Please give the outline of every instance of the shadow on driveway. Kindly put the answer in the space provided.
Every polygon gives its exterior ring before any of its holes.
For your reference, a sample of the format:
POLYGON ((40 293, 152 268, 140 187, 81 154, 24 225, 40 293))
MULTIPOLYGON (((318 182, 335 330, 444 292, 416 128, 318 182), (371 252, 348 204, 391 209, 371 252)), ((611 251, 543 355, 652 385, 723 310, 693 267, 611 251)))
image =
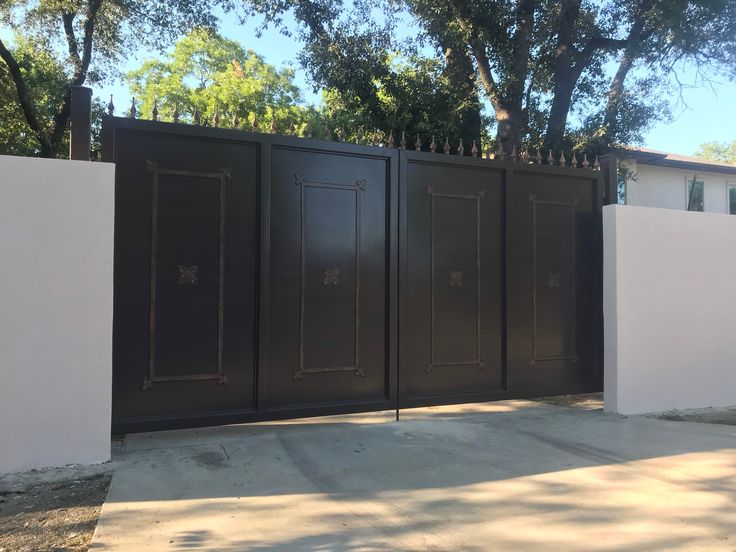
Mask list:
POLYGON ((392 412, 129 435, 114 456, 115 472, 91 550, 477 550, 607 550, 736 549, 736 433, 733 428, 610 415, 597 411, 526 401, 509 401, 404 410, 401 422, 394 422, 392 412))

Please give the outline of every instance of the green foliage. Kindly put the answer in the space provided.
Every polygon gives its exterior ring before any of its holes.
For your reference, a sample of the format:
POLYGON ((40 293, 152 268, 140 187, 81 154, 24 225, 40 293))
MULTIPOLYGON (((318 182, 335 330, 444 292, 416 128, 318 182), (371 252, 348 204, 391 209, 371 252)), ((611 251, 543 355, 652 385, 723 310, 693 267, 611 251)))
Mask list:
POLYGON ((305 45, 300 58, 318 86, 328 88, 347 113, 370 125, 421 131, 427 124, 422 115, 436 121, 437 132, 457 124, 462 103, 480 89, 485 102, 474 101, 477 109, 487 105, 492 114, 484 118, 484 124, 495 121, 506 150, 514 146, 587 147, 599 152, 617 143, 640 142, 644 132, 656 122, 670 118, 670 102, 677 99, 677 72, 686 64, 696 65, 701 80, 716 74, 732 79, 736 74, 736 0, 454 0, 450 3, 428 0, 242 0, 245 9, 264 16, 265 25, 275 25, 288 34, 296 30, 285 26, 283 14, 290 11, 299 23, 305 45), (472 58, 469 89, 455 73, 445 81, 450 69, 448 49, 472 58), (435 64, 423 78, 416 79, 407 95, 403 85, 411 70, 397 76, 390 61, 398 56, 407 67, 426 68, 435 64), (422 31, 403 43, 393 37, 407 19, 422 31), (435 51, 436 58, 417 60, 420 49, 426 57, 427 46, 435 51), (383 94, 395 99, 397 108, 382 99, 383 94), (618 82, 609 68, 618 66, 618 82))
POLYGON ((70 86, 99 83, 119 75, 118 68, 126 55, 140 45, 162 49, 185 31, 194 27, 214 27, 217 21, 211 11, 221 0, 4 0, 0 5, 0 24, 14 32, 16 37, 12 44, 5 44, 0 40, 0 92, 16 106, 3 106, 3 114, 10 118, 4 128, 13 128, 18 144, 12 146, 18 151, 50 157, 64 155, 70 110, 70 86), (17 117, 23 115, 25 127, 17 117), (36 77, 45 76, 42 84, 36 77))
POLYGON ((276 69, 251 50, 246 50, 237 42, 225 39, 213 32, 205 29, 196 29, 177 42, 172 52, 163 59, 145 61, 140 68, 129 73, 127 77, 131 92, 138 101, 138 109, 149 118, 156 103, 160 120, 171 120, 176 108, 182 122, 194 122, 196 114, 202 124, 212 124, 217 115, 224 126, 229 126, 236 115, 241 124, 250 128, 255 118, 259 131, 269 131, 273 117, 279 130, 291 129, 293 125, 303 132, 308 122, 315 117, 313 109, 302 106, 300 92, 293 82, 293 71, 289 69, 276 69))
MULTIPOLYGON (((28 87, 36 101, 37 108, 44 122, 48 126, 62 99, 67 79, 64 68, 47 46, 31 38, 24 38, 16 33, 15 40, 16 46, 14 51, 28 87)), ((24 117, 18 102, 17 92, 6 66, 0 61, 0 154, 10 155, 35 156, 40 154, 39 142, 24 117)), ((68 131, 60 145, 61 150, 68 149, 68 131)))
MULTIPOLYGON (((323 97, 323 115, 334 127, 346 129, 348 138, 354 139, 360 131, 369 134, 374 130, 378 130, 384 141, 391 131, 398 145, 402 130, 406 132, 409 146, 413 145, 418 133, 426 149, 433 136, 439 141, 449 138, 454 151, 463 125, 462 117, 475 98, 457 97, 457 84, 450 79, 439 60, 415 56, 407 59, 396 56, 387 55, 382 59, 375 60, 376 66, 370 69, 364 67, 366 76, 362 88, 359 81, 350 78, 353 73, 339 71, 325 78, 325 84, 330 84, 323 97)), ((467 140, 475 138, 472 134, 461 137, 467 140)), ((489 123, 487 119, 481 128, 488 128, 489 123)))
POLYGON ((7 0, 0 4, 0 22, 26 37, 45 42, 52 48, 59 62, 68 65, 67 70, 71 74, 79 63, 69 51, 68 35, 65 28, 64 14, 69 15, 77 46, 81 49, 85 35, 85 25, 94 6, 99 6, 93 17, 92 41, 93 49, 88 82, 94 84, 108 77, 119 77, 119 65, 133 49, 142 46, 159 50, 164 49, 182 34, 195 27, 215 28, 218 20, 213 14, 214 7, 220 3, 216 0, 7 0))
POLYGON ((736 164, 736 140, 729 142, 720 142, 714 141, 701 144, 695 154, 695 156, 714 161, 718 161, 726 163, 736 164))

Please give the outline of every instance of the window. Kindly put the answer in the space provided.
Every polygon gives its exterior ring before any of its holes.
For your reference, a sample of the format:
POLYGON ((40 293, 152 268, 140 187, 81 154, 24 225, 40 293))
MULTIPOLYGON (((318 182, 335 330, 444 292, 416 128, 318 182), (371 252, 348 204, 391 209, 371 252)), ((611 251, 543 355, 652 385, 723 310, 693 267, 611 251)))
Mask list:
POLYGON ((728 190, 729 214, 736 214, 736 184, 728 184, 728 190))
POLYGON ((697 211, 701 212, 704 211, 704 181, 699 180, 687 179, 688 194, 687 211, 697 211))

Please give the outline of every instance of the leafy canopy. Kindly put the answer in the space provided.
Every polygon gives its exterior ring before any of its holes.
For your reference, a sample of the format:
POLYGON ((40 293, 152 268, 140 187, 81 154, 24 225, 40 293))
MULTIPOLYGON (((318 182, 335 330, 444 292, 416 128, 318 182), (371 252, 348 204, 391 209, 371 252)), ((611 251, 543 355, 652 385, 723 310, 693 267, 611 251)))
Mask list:
POLYGON ((0 4, 0 23, 14 32, 15 40, 7 44, 0 40, 0 87, 4 97, 16 106, 3 108, 3 128, 16 128, 24 144, 18 151, 32 152, 47 157, 55 157, 63 154, 69 123, 71 87, 86 84, 96 84, 119 75, 118 68, 129 52, 141 45, 158 49, 168 46, 172 40, 193 27, 215 27, 217 20, 212 11, 220 0, 3 0, 0 4))
POLYGON ((303 106, 300 91, 293 82, 294 74, 291 69, 278 69, 268 64, 252 50, 245 50, 239 43, 224 38, 212 31, 200 28, 191 32, 177 42, 171 53, 162 59, 145 61, 141 67, 127 74, 127 79, 131 92, 139 101, 142 112, 150 117, 155 104, 161 119, 172 120, 176 110, 181 121, 190 122, 198 120, 200 124, 213 124, 216 118, 224 125, 231 126, 233 119, 251 128, 254 121, 260 131, 268 131, 274 118, 278 129, 289 129, 294 125, 302 131, 314 116, 314 110, 303 106))
POLYGON ((720 142, 714 141, 701 144, 695 154, 695 156, 714 161, 718 161, 726 163, 736 164, 736 140, 729 142, 720 142))

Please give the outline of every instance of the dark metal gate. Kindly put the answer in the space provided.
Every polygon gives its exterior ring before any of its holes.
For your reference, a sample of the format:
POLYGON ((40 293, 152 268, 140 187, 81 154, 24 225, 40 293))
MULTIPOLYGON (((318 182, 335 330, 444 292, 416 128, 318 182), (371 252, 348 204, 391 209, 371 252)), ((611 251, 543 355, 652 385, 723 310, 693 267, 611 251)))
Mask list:
POLYGON ((602 188, 600 172, 496 161, 106 116, 103 123, 104 159, 116 162, 116 217, 113 423, 115 431, 145 430, 489 399, 595 390, 601 387, 601 265, 600 208, 602 188))
POLYGON ((601 389, 601 250, 600 215, 602 188, 598 172, 559 167, 402 151, 400 177, 401 200, 400 249, 400 403, 407 406, 593 391, 601 389))

